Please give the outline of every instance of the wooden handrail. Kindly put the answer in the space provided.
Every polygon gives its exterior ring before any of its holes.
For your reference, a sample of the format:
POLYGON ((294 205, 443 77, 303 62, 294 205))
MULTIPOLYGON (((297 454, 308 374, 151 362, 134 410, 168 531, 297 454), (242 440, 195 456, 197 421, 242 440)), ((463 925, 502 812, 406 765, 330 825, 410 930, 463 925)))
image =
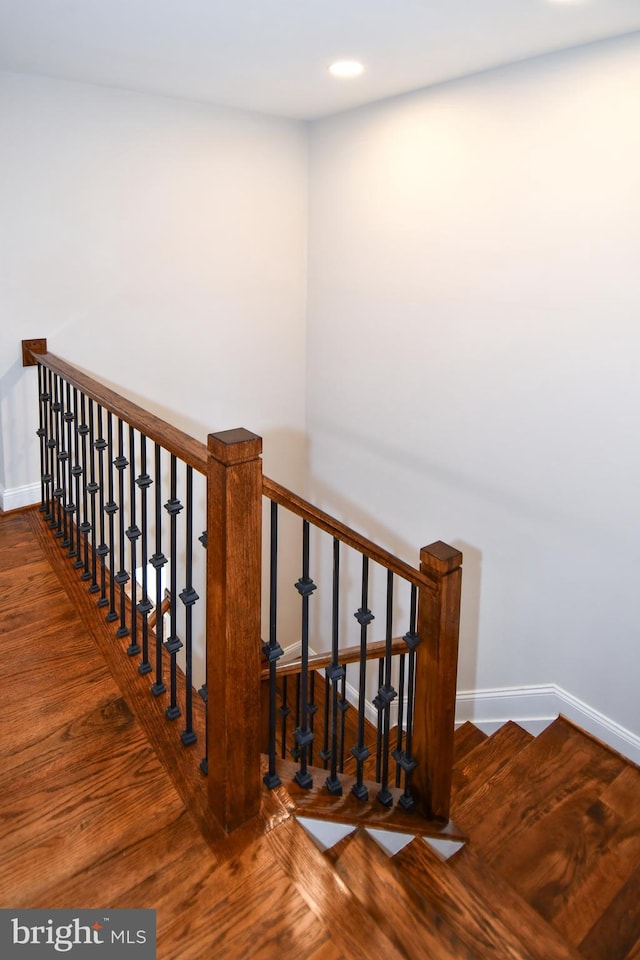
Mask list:
POLYGON ((267 477, 263 477, 263 494, 267 497, 349 546, 416 586, 425 588, 435 594, 436 588, 432 579, 425 574, 318 508, 291 491, 267 477))
POLYGON ((32 357, 34 363, 38 363, 62 377, 69 383, 80 390, 87 396, 129 424, 152 441, 157 443, 202 474, 206 475, 208 462, 206 445, 100 383, 69 363, 48 352, 37 352, 27 348, 26 352, 32 357))
MULTIPOLYGON (((298 657, 292 660, 277 661, 276 670, 278 676, 291 675, 301 672, 302 660, 298 657)), ((359 661, 361 652, 359 644, 341 649, 338 653, 337 662, 342 665, 359 661)), ((333 662, 333 655, 329 653, 322 653, 309 656, 308 661, 309 670, 318 670, 330 666, 333 662)), ((382 659, 386 653, 386 641, 375 641, 367 645, 366 660, 382 659)), ((392 640, 391 647, 392 656, 403 654, 409 652, 403 637, 397 637, 392 640)), ((262 669, 261 676, 263 680, 269 680, 269 665, 262 669)))

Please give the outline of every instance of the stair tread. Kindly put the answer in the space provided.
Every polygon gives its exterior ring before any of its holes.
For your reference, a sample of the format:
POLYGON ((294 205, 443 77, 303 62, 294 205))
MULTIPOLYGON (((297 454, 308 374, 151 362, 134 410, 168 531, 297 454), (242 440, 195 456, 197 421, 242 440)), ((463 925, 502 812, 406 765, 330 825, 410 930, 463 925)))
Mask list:
POLYGON ((475 846, 485 856, 504 848, 505 837, 516 832, 521 833, 544 814, 546 808, 574 791, 576 782, 581 784, 594 758, 599 759, 598 776, 612 779, 625 765, 621 757, 607 751, 587 738, 575 737, 580 732, 563 718, 559 718, 505 765, 479 786, 464 803, 456 807, 456 817, 462 829, 471 835, 475 846))
MULTIPOLYGON (((620 895, 640 855, 640 823, 628 819, 634 801, 637 810, 638 786, 636 768, 561 717, 478 789, 472 797, 455 810, 456 820, 467 830, 473 850, 510 884, 544 919, 551 923, 577 948, 593 926, 595 918, 606 912, 607 904, 620 895)), ((598 960, 616 956, 616 930, 611 930, 608 947, 598 960)))
MULTIPOLYGON (((548 923, 489 865, 479 857, 471 847, 467 846, 441 867, 448 867, 462 888, 462 892, 458 892, 459 902, 466 903, 466 897, 473 903, 475 899, 484 906, 486 914, 526 944, 531 956, 543 960, 577 960, 580 956, 577 950, 548 923)), ((472 922, 485 922, 480 910, 472 915, 472 922)), ((435 855, 431 853, 431 863, 435 855)), ((399 856, 405 855, 404 850, 399 856)))
POLYGON ((511 762, 517 753, 534 739, 532 735, 514 722, 510 721, 501 726, 491 737, 486 738, 454 765, 452 784, 452 815, 456 808, 462 807, 469 798, 473 796, 478 786, 483 784, 505 765, 511 762))
POLYGON ((478 727, 472 721, 466 721, 457 728, 454 735, 454 766, 461 762, 463 758, 477 746, 488 739, 488 735, 478 727))
POLYGON ((345 956, 351 960, 370 960, 371 956, 384 956, 386 960, 406 960, 406 953, 395 945, 382 928, 375 926, 365 907, 339 876, 334 868, 294 819, 288 819, 278 826, 268 836, 272 854, 279 865, 295 884, 311 912, 327 924, 328 929, 335 932, 345 956))
POLYGON ((350 838, 350 842, 344 846, 334 865, 337 872, 386 936, 411 960, 421 960, 425 957, 441 960, 484 960, 483 954, 473 952, 445 921, 442 915, 428 899, 416 904, 409 894, 394 865, 364 829, 360 828, 350 838))

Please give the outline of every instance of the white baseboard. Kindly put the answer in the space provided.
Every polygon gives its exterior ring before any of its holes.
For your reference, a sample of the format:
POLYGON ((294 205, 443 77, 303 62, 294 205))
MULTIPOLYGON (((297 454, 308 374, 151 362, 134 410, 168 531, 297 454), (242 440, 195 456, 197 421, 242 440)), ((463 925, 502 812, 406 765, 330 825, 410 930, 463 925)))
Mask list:
POLYGON ((41 486, 39 482, 35 484, 30 484, 10 489, 0 488, 0 508, 4 512, 8 512, 35 504, 41 502, 41 486))
POLYGON ((457 697, 456 720, 457 725, 470 720, 487 733, 492 733, 508 720, 515 721, 533 734, 538 734, 561 713, 592 735, 637 764, 640 764, 640 737, 578 699, 555 684, 546 684, 459 692, 457 697))

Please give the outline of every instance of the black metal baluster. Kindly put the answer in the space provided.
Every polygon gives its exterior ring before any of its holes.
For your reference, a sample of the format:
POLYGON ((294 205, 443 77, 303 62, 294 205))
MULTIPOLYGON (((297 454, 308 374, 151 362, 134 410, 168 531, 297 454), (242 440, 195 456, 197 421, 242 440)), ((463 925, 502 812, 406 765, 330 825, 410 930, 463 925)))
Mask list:
POLYGON ((308 763, 313 766, 313 748, 315 740, 314 735, 314 729, 315 715, 318 709, 315 699, 315 686, 316 676, 315 671, 311 670, 309 674, 308 688, 309 690, 309 701, 307 705, 308 713, 308 723, 309 729, 312 735, 312 738, 308 746, 308 763))
POLYGON ((96 539, 97 535, 96 526, 96 496, 100 488, 96 480, 95 463, 95 428, 94 405, 93 399, 89 399, 88 405, 89 417, 89 443, 90 459, 89 482, 87 486, 87 491, 90 497, 90 528, 91 550, 91 581, 88 592, 94 594, 99 592, 100 588, 97 581, 97 546, 96 539))
POLYGON ((186 585, 180 596, 185 608, 185 678, 186 682, 185 699, 185 728, 181 734, 182 741, 185 746, 193 744, 198 740, 193 728, 192 687, 193 672, 192 651, 192 624, 193 606, 198 601, 199 597, 193 586, 192 579, 193 549, 193 468, 187 464, 186 471, 186 581, 186 585))
POLYGON ((73 564, 74 569, 78 569, 82 567, 82 560, 80 556, 80 504, 81 500, 80 493, 80 479, 82 476, 82 467, 80 463, 81 457, 81 443, 78 430, 79 426, 78 407, 78 390, 75 386, 73 389, 73 421, 74 425, 73 434, 73 466, 71 471, 74 483, 74 511, 76 528, 75 533, 76 534, 74 552, 72 555, 76 558, 73 564))
POLYGON ((338 767, 340 774, 344 773, 345 740, 346 732, 346 722, 345 713, 349 710, 351 705, 346 698, 346 674, 348 667, 347 663, 344 666, 345 673, 340 683, 340 698, 338 703, 338 707, 340 718, 340 740, 338 762, 338 767))
POLYGON ((302 599, 301 636, 302 647, 301 654, 300 692, 301 714, 300 721, 294 732, 294 737, 300 753, 300 766, 295 775, 296 782, 302 787, 306 789, 310 788, 313 783, 312 777, 307 768, 309 748, 313 740, 313 734, 309 726, 308 677, 309 635, 309 598, 317 587, 309 576, 309 521, 303 520, 302 576, 295 585, 302 599))
POLYGON ((270 594, 269 617, 269 642, 262 647, 263 653, 269 664, 269 740, 268 747, 269 767, 263 778, 265 784, 270 790, 280 785, 281 781, 276 771, 276 670, 277 660, 282 656, 283 651, 277 641, 277 583, 278 561, 278 504, 271 500, 270 507, 270 594))
POLYGON ((167 691, 163 680, 162 656, 164 635, 164 617, 162 611, 163 596, 162 579, 162 569, 167 562, 167 559, 162 552, 162 487, 161 464, 161 446, 155 442, 154 460, 155 464, 155 552, 150 561, 156 573, 155 608, 155 621, 154 625, 156 638, 155 651, 156 676, 150 692, 156 697, 167 691))
POLYGON ((47 400, 47 394, 45 382, 45 370, 39 362, 37 365, 38 379, 39 423, 36 433, 40 442, 40 460, 41 494, 40 512, 46 513, 48 508, 47 484, 45 479, 47 472, 47 466, 46 462, 47 452, 46 444, 47 436, 46 422, 47 400))
POLYGON ((282 679, 281 696, 281 705, 279 709, 279 714, 281 718, 281 755, 282 759, 286 759, 287 747, 287 719, 292 710, 288 704, 288 678, 286 674, 282 679))
MULTIPOLYGON (((206 681, 199 690, 198 693, 205 705, 205 755, 202 759, 199 766, 203 775, 208 775, 208 728, 209 724, 208 705, 208 691, 206 681)), ((198 539, 206 551, 208 543, 207 531, 204 531, 198 539)), ((206 661, 205 663, 205 676, 206 674, 206 661)), ((206 643, 205 645, 205 653, 206 651, 206 643)))
POLYGON ((366 655, 368 626, 373 621, 374 616, 368 607, 368 599, 369 561, 367 556, 362 556, 362 583, 361 606, 354 615, 360 625, 359 695, 358 714, 358 742, 350 751, 357 761, 357 781, 352 788, 353 793, 359 800, 368 800, 368 791, 363 782, 363 769, 364 761, 370 756, 370 752, 364 741, 365 735, 365 718, 366 674, 367 660, 366 655))
POLYGON ((66 517, 63 510, 62 501, 64 493, 64 482, 62 477, 63 463, 60 456, 63 451, 64 443, 62 412, 62 405, 60 401, 60 379, 57 373, 54 377, 54 389, 53 393, 54 399, 52 406, 54 414, 54 426, 55 446, 53 450, 55 458, 54 479, 55 486, 53 492, 53 497, 55 502, 54 521, 51 525, 56 531, 55 538, 64 538, 63 516, 66 524, 66 517))
POLYGON ((116 567, 115 546, 115 518, 118 508, 114 498, 114 477, 113 434, 113 417, 110 410, 107 414, 107 439, 108 461, 108 499, 104 509, 108 517, 110 565, 109 570, 109 597, 108 601, 109 609, 106 615, 106 620, 112 622, 118 619, 115 603, 115 571, 116 567))
MULTIPOLYGON (((69 549, 71 541, 72 518, 69 514, 69 500, 72 495, 72 490, 68 474, 68 468, 71 461, 70 446, 67 442, 69 430, 65 431, 69 415, 73 416, 69 409, 65 409, 65 382, 60 379, 59 388, 59 420, 60 440, 58 454, 58 458, 60 465, 60 484, 62 491, 61 503, 63 527, 61 545, 69 549)), ((56 537, 61 536, 58 531, 56 537)))
POLYGON ((66 404, 65 419, 67 427, 68 479, 69 498, 66 507, 69 519, 69 533, 67 557, 72 558, 77 556, 76 542, 79 535, 75 518, 77 509, 73 494, 75 457, 73 456, 74 444, 76 435, 74 427, 75 417, 72 401, 71 385, 66 383, 66 404))
POLYGON ((322 760, 324 769, 327 770, 329 766, 329 761, 331 758, 331 749, 329 745, 330 733, 330 722, 332 709, 331 692, 331 683, 328 674, 328 667, 325 671, 324 684, 324 701, 323 724, 323 743, 322 748, 319 752, 319 756, 322 760))
POLYGON ((135 432, 133 427, 129 424, 129 513, 130 523, 125 532, 130 545, 131 593, 131 611, 130 642, 127 649, 127 655, 132 656, 139 654, 141 649, 138 642, 137 617, 137 541, 140 536, 140 530, 137 525, 136 518, 136 499, 135 454, 135 432))
POLYGON ((124 455, 124 437, 123 433, 124 427, 123 421, 118 419, 118 457, 113 461, 118 473, 119 530, 119 562, 120 568, 114 579, 119 588, 120 612, 120 623, 116 635, 121 638, 129 635, 129 629, 126 623, 126 597, 125 586, 129 579, 129 575, 125 567, 125 546, 124 485, 124 472, 129 463, 124 455))
POLYGON ((200 763, 200 769, 203 775, 208 775, 208 706, 208 696, 207 685, 205 682, 199 690, 198 693, 205 705, 205 754, 200 763))
POLYGON ((105 563, 109 550, 105 542, 105 489, 104 466, 104 452, 107 447, 107 443, 103 435, 103 407, 98 404, 98 436, 94 442, 95 449, 98 453, 99 497, 99 530, 100 542, 96 550, 97 555, 100 561, 100 596, 97 601, 98 607, 108 606, 108 600, 106 594, 106 574, 105 563))
POLYGON ((52 493, 54 484, 53 471, 53 446, 56 442, 53 438, 52 423, 53 414, 52 407, 52 375, 50 370, 44 370, 44 390, 42 394, 43 411, 45 469, 43 479, 45 491, 44 508, 44 519, 50 522, 53 516, 53 497, 52 493))
POLYGON ((411 592, 410 615, 410 625, 409 630, 403 638, 409 649, 409 655, 407 689, 407 729, 405 741, 405 750, 398 761, 405 774, 405 786, 404 791, 399 800, 399 804, 405 809, 410 809, 416 804, 410 789, 411 775, 417 764, 411 753, 412 745, 415 685, 415 651, 422 639, 416 632, 417 588, 412 584, 411 592))
POLYGON ((137 611, 142 617, 142 660, 138 667, 138 672, 142 675, 152 672, 152 666, 149 660, 149 647, 148 640, 149 632, 148 617, 153 608, 153 604, 148 595, 148 508, 147 499, 148 489, 153 482, 147 471, 147 437, 141 433, 140 440, 140 474, 135 482, 141 491, 141 531, 142 597, 140 602, 137 606, 137 611))
MULTIPOLYGON (((339 758, 338 753, 339 684, 344 681, 346 671, 344 666, 339 664, 339 599, 340 577, 340 541, 334 537, 333 542, 333 579, 332 602, 332 661, 326 672, 327 679, 331 685, 331 746, 330 750, 331 766, 331 771, 325 782, 325 786, 329 793, 338 796, 342 795, 342 785, 337 775, 339 758)), ((344 730, 344 711, 339 711, 343 721, 344 730)))
POLYGON ((177 634, 177 517, 183 508, 182 504, 177 497, 177 457, 171 453, 170 470, 170 499, 165 505, 165 509, 170 517, 170 635, 164 645, 170 656, 170 703, 165 712, 168 719, 173 720, 180 716, 181 712, 177 702, 177 662, 176 657, 178 650, 182 648, 182 643, 177 634))
POLYGON ((403 740, 404 708, 406 693, 406 654, 401 654, 399 658, 399 667, 398 716, 396 746, 392 754, 395 761, 395 786, 399 788, 401 781, 401 772, 400 759, 403 755, 403 740))
MULTIPOLYGON (((382 756, 383 732, 383 713, 378 709, 376 721, 376 764, 375 781, 380 782, 381 778, 382 756)), ((384 658, 378 659, 378 691, 384 685, 384 658)))
POLYGON ((380 779, 381 787, 377 795, 377 800, 385 806, 393 806, 393 797, 388 787, 389 773, 390 726, 390 706, 398 694, 391 683, 392 657, 393 599, 394 578, 392 571, 387 570, 386 631, 385 638, 386 645, 384 662, 384 682, 380 687, 374 703, 382 720, 382 766, 380 779))
MULTIPOLYGON (((89 428, 86 422, 86 396, 81 392, 81 421, 77 431, 81 439, 82 479, 82 522, 78 528, 83 540, 83 559, 81 565, 83 569, 81 579, 86 581, 92 579, 89 567, 88 542, 91 525, 89 521, 88 502, 88 483, 87 440, 89 432, 89 428)), ((78 543, 78 551, 80 546, 78 543)))

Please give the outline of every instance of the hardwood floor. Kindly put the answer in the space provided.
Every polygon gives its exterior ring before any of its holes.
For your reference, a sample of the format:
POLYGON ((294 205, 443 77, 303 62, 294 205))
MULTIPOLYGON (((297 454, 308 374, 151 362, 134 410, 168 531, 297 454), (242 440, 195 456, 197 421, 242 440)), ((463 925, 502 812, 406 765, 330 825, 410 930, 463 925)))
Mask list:
MULTIPOLYGON (((512 723, 488 738, 469 723, 456 732, 453 817, 470 842, 446 863, 419 836, 389 860, 362 826, 325 855, 313 844, 293 815, 298 797, 284 788, 264 793, 261 814, 253 823, 226 837, 208 810, 203 776, 197 771, 203 743, 185 749, 172 726, 158 720, 158 704, 95 605, 35 510, 0 517, 0 693, 3 709, 0 742, 0 907, 151 907, 157 910, 158 957, 165 960, 297 957, 301 960, 365 960, 374 957, 461 960, 640 960, 640 770, 561 718, 535 739, 512 723)), ((340 819, 348 819, 346 797, 340 819)))

